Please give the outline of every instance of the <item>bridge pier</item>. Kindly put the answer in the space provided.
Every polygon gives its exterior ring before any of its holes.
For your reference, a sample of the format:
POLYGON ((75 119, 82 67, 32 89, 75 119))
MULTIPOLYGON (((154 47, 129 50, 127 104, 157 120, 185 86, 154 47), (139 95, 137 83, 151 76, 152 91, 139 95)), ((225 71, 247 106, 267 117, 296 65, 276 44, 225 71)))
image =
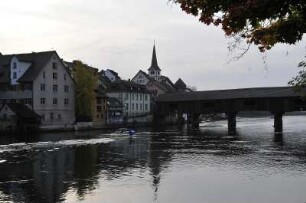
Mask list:
POLYGON ((177 123, 180 125, 184 124, 184 122, 183 113, 178 113, 177 116, 178 114, 177 123))
POLYGON ((276 112, 272 113, 274 114, 274 128, 275 132, 282 132, 283 130, 283 124, 282 117, 284 113, 282 112, 276 112))
POLYGON ((200 124, 199 118, 200 114, 188 114, 188 120, 187 118, 188 125, 190 125, 194 128, 199 128, 199 122, 200 124))
POLYGON ((228 133, 231 134, 235 134, 236 132, 236 118, 237 112, 229 112, 227 113, 228 127, 228 133))

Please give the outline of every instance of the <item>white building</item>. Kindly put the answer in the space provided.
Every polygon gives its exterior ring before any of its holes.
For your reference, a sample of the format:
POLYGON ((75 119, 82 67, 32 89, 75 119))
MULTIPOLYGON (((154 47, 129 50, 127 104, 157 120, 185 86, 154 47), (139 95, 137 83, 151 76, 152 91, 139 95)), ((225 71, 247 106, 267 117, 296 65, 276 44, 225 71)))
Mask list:
POLYGON ((0 104, 13 103, 18 103, 26 105, 36 113, 41 116, 41 122, 42 126, 63 126, 73 124, 75 120, 75 84, 68 70, 58 55, 54 50, 45 52, 9 55, 0 55, 0 104))
MULTIPOLYGON (((151 112, 151 108, 150 104, 151 100, 151 96, 150 93, 145 86, 134 83, 130 81, 128 81, 120 80, 113 83, 111 87, 107 90, 107 96, 116 98, 120 100, 122 102, 123 106, 123 116, 127 118, 139 118, 143 116, 144 117, 151 112)), ((140 121, 145 121, 145 119, 136 119, 140 121)))

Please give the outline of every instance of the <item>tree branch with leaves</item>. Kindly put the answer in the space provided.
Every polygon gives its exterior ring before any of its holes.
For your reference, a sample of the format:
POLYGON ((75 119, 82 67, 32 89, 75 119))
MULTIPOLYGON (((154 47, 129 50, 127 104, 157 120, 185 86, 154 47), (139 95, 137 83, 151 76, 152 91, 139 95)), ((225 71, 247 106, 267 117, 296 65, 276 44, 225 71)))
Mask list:
POLYGON ((181 9, 187 13, 198 17, 200 22, 209 25, 221 26, 226 36, 238 36, 244 38, 248 44, 253 44, 257 45, 261 52, 271 49, 275 44, 279 43, 294 44, 302 39, 304 33, 306 33, 306 0, 221 0, 169 0, 180 5, 181 9))

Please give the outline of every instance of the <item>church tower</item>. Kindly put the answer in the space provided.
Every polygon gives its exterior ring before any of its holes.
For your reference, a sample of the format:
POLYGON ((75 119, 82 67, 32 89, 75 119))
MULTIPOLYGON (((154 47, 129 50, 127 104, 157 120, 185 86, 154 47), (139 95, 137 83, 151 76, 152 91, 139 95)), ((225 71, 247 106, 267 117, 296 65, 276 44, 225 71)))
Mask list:
POLYGON ((161 73, 160 75, 161 70, 158 65, 157 61, 156 52, 155 44, 154 44, 152 57, 151 66, 148 70, 148 72, 149 76, 157 81, 160 81, 161 77, 161 73))

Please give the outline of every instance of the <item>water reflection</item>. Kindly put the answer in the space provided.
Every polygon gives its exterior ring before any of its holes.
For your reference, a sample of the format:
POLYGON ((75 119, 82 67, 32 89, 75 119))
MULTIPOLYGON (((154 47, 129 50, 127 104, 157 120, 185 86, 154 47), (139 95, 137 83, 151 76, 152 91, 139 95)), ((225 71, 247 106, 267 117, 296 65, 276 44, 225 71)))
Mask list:
MULTIPOLYGON (((226 124, 221 121, 202 125, 200 130, 191 130, 187 128, 147 129, 140 129, 135 137, 105 132, 60 133, 39 135, 32 140, 25 139, 16 143, 15 138, 1 138, 0 153, 0 201, 17 202, 72 202, 76 201, 93 202, 122 202, 125 198, 126 202, 184 202, 191 199, 195 202, 228 202, 226 196, 222 198, 217 194, 226 192, 221 189, 225 186, 231 185, 226 191, 236 193, 246 182, 252 185, 249 191, 245 191, 245 197, 241 197, 238 193, 232 197, 233 202, 244 202, 251 199, 255 194, 262 194, 263 180, 268 180, 267 185, 271 184, 277 188, 277 181, 273 181, 274 176, 281 180, 285 177, 306 177, 306 127, 287 131, 281 134, 274 134, 273 129, 269 130, 271 124, 270 120, 246 120, 238 124, 237 134, 233 136, 228 136, 226 124)), ((274 197, 268 201, 265 196, 257 196, 257 202, 283 202, 288 199, 281 197, 274 197)), ((288 192, 290 198, 301 199, 306 196, 295 188, 288 192)), ((306 183, 300 183, 294 178, 290 178, 299 187, 305 188, 306 183)), ((279 191, 269 191, 276 195, 279 191)))

